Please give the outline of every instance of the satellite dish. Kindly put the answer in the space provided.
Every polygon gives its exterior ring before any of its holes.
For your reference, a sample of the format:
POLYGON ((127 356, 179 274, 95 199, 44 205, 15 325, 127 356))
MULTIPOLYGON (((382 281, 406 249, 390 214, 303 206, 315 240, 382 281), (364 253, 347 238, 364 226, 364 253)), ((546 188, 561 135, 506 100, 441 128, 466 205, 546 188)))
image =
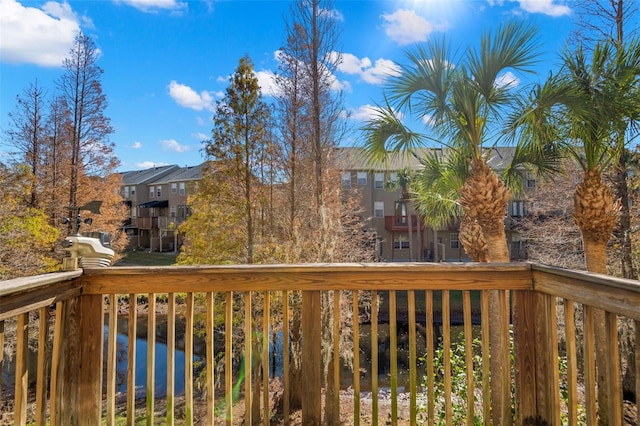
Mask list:
POLYGON ((100 209, 102 202, 103 201, 90 201, 90 202, 84 205, 79 207, 79 210, 86 210, 91 212, 95 214, 100 214, 100 209))

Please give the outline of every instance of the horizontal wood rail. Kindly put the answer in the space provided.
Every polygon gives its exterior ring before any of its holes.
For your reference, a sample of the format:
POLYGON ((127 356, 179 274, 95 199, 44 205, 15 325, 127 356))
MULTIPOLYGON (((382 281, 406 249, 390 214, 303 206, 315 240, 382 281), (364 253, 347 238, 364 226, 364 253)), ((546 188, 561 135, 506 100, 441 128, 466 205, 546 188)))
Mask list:
POLYGON ((129 267, 94 269, 0 282, 0 424, 116 424, 122 416, 130 425, 144 420, 148 424, 318 424, 322 421, 338 424, 454 424, 492 421, 492 380, 498 380, 516 393, 508 395, 516 410, 512 418, 510 403, 500 417, 502 424, 537 422, 596 425, 604 408, 613 425, 638 420, 623 417, 622 374, 632 367, 621 357, 622 349, 635 356, 635 391, 640 396, 640 358, 637 350, 640 331, 640 284, 633 281, 527 263, 495 264, 466 264, 383 263, 373 264, 255 265, 181 267, 129 267), (604 313, 609 372, 607 407, 599 407, 596 389, 598 369, 594 328, 600 310, 604 313), (513 353, 507 343, 500 353, 491 353, 489 342, 489 295, 498 296, 497 310, 506 327, 496 331, 507 340, 513 332, 513 353), (505 366, 500 373, 489 370, 489 356, 500 356, 505 366), (145 335, 146 355, 141 358, 136 340, 145 335), (156 352, 156 343, 166 344, 166 355, 156 352), (272 370, 275 355, 281 360, 276 375, 272 370), (159 384, 156 375, 160 369, 167 375, 159 384), (341 367, 349 360, 355 367, 351 371, 341 367), (302 401, 302 415, 295 415, 297 404, 302 401), (453 313, 463 320, 454 328, 453 313), (140 369, 146 372, 143 380, 136 376, 140 369), (157 395, 158 384, 166 395, 157 395))

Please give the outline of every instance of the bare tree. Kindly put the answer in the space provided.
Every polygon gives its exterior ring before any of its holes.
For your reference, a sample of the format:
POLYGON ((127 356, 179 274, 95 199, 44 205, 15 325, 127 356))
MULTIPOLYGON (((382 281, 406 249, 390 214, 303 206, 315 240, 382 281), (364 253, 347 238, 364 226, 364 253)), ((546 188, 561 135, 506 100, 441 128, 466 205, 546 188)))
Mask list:
POLYGON ((99 52, 93 41, 81 33, 77 33, 68 57, 63 60, 64 73, 57 83, 61 98, 69 112, 71 126, 69 134, 71 154, 69 189, 69 206, 78 206, 77 194, 80 176, 84 174, 100 175, 112 171, 117 165, 117 160, 113 153, 113 144, 107 139, 113 131, 109 118, 104 114, 107 104, 106 96, 102 91, 101 79, 103 71, 97 64, 99 52))
POLYGON ((11 144, 18 150, 16 161, 27 165, 31 172, 31 183, 29 187, 30 196, 29 207, 38 208, 40 201, 39 196, 40 192, 38 187, 42 172, 41 167, 43 160, 43 146, 45 142, 45 93, 36 80, 21 94, 16 96, 17 104, 16 110, 9 113, 10 127, 6 134, 11 144))

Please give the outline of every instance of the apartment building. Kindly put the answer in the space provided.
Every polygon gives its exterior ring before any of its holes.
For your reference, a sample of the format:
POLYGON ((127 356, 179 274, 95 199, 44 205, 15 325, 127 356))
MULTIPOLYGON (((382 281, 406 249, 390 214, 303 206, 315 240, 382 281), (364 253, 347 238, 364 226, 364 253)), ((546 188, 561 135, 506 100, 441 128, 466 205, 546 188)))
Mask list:
POLYGON ((125 223, 124 228, 129 237, 129 249, 147 249, 153 251, 177 251, 182 243, 182 236, 178 234, 177 227, 191 214, 187 201, 188 192, 203 176, 204 163, 199 165, 182 167, 175 165, 156 167, 144 170, 130 171, 121 173, 122 177, 121 193, 126 204, 129 208, 129 216, 125 223))
MULTIPOLYGON (((426 226, 424 218, 417 214, 413 202, 404 198, 397 174, 406 169, 416 169, 421 166, 415 157, 393 158, 384 166, 370 166, 365 159, 362 148, 349 147, 335 149, 334 160, 342 172, 340 186, 358 197, 362 201, 363 218, 376 236, 376 257, 383 261, 470 261, 459 240, 459 223, 453 220, 447 226, 436 229, 426 226)), ((172 165, 122 173, 122 195, 129 208, 129 217, 125 225, 125 229, 130 238, 129 248, 157 251, 178 251, 182 243, 182 237, 175 229, 191 214, 187 201, 188 193, 203 176, 203 169, 207 163, 198 165, 181 167, 172 165)), ((505 226, 512 260, 521 260, 526 258, 524 243, 514 228, 517 218, 526 214, 524 199, 514 199, 509 203, 505 226)), ((493 149, 489 157, 489 164, 496 170, 503 170, 511 160, 514 148, 493 149)), ((535 178, 524 174, 526 188, 535 188, 535 178)), ((446 155, 442 149, 433 148, 437 155, 446 155)))
MULTIPOLYGON (((355 191, 361 198, 364 210, 363 219, 368 222, 377 239, 376 256, 384 261, 470 261, 459 240, 459 222, 452 220, 448 226, 436 229, 426 226, 424 219, 417 214, 413 204, 403 196, 397 175, 406 169, 416 170, 421 165, 415 157, 390 158, 386 165, 370 166, 364 157, 362 148, 336 148, 335 160, 342 171, 342 189, 355 191)), ((505 226, 512 259, 520 260, 525 258, 524 242, 514 229, 515 218, 525 215, 525 202, 516 198, 509 203, 505 226)), ((503 170, 511 160, 514 148, 499 148, 490 153, 489 165, 496 170, 503 170)), ((535 187, 535 179, 527 174, 525 186, 529 188, 535 187)), ((432 148, 436 155, 446 155, 441 148, 432 148)))

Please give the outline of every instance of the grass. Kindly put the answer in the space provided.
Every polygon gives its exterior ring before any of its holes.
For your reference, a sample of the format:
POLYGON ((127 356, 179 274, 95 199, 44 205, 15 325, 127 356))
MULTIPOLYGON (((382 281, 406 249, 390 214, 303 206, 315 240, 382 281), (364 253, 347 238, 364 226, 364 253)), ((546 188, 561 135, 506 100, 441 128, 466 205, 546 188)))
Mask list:
POLYGON ((115 266, 168 266, 176 264, 177 253, 163 253, 139 251, 128 251, 123 254, 123 258, 118 261, 115 266))

